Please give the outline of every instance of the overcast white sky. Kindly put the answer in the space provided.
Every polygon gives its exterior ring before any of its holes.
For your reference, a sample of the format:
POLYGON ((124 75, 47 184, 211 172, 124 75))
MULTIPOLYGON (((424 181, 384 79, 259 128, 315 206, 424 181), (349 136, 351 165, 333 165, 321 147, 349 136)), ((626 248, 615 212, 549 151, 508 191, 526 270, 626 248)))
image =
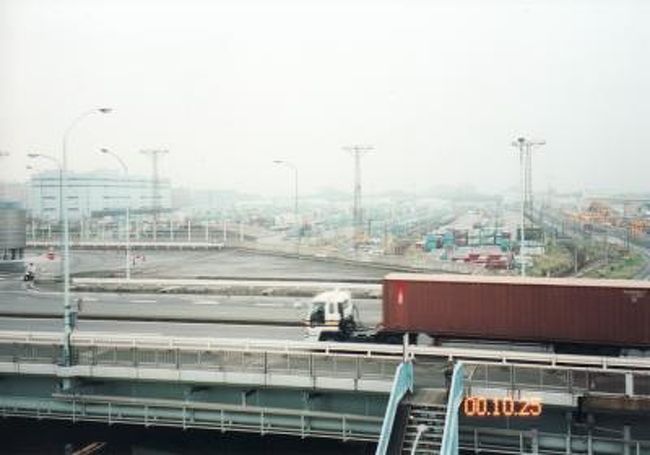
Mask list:
POLYGON ((518 160, 510 142, 520 134, 548 141, 534 160, 534 187, 583 188, 647 191, 650 166, 650 2, 617 0, 387 1, 287 1, 144 1, 0 0, 0 148, 13 154, 1 162, 3 177, 15 180, 27 179, 25 154, 31 151, 60 155, 62 133, 78 114, 92 107, 113 106, 113 115, 89 117, 72 132, 69 155, 71 169, 117 168, 115 162, 95 151, 106 146, 121 154, 134 173, 150 173, 150 164, 138 151, 145 148, 169 148, 162 171, 180 185, 280 194, 289 191, 290 171, 271 164, 272 159, 287 159, 298 165, 302 193, 325 187, 352 189, 352 158, 340 147, 357 143, 376 146, 363 160, 363 189, 369 192, 398 188, 422 191, 439 184, 474 183, 479 190, 496 191, 516 184, 518 160))

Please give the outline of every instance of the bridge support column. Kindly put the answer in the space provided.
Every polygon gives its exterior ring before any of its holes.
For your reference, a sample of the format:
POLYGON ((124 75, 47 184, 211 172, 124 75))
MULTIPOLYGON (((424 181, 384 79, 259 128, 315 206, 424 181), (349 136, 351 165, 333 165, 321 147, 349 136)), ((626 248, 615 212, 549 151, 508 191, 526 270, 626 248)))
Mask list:
POLYGON ((571 412, 567 412, 565 415, 566 425, 566 434, 565 445, 566 443, 565 452, 568 455, 572 454, 572 434, 571 432, 573 417, 571 412))
POLYGON ((631 429, 630 425, 625 425, 624 424, 623 429, 624 448, 623 453, 625 455, 631 455, 630 444, 631 446, 631 429))
POLYGON ((257 389, 250 389, 241 392, 242 402, 242 406, 246 407, 247 405, 248 407, 248 398, 256 393, 257 393, 257 389))
POLYGON ((632 373, 630 372, 629 372, 625 374, 625 395, 629 397, 634 395, 634 378, 632 373))

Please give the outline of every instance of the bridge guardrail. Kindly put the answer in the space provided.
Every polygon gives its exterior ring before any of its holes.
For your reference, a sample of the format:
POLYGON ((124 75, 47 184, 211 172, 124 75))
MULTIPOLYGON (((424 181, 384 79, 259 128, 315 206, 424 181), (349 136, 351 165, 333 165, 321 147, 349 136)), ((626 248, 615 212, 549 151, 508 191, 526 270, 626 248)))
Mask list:
POLYGON ((476 453, 530 453, 556 455, 562 453, 588 453, 590 447, 592 453, 610 454, 614 455, 623 454, 645 454, 650 453, 650 440, 641 440, 625 439, 622 434, 620 438, 613 437, 597 436, 590 434, 569 434, 542 432, 535 430, 523 430, 487 428, 463 426, 460 430, 460 447, 465 450, 476 453))
POLYGON ((328 349, 300 350, 280 349, 278 344, 272 349, 248 345, 217 344, 212 346, 180 344, 142 345, 125 339, 99 342, 92 340, 81 341, 73 339, 73 367, 61 370, 61 336, 40 337, 37 343, 32 343, 29 336, 15 334, 11 343, 6 335, 0 339, 0 362, 5 362, 4 369, 8 371, 31 371, 29 364, 51 365, 55 368, 43 369, 41 374, 57 374, 77 376, 110 377, 116 374, 138 377, 160 378, 169 377, 179 378, 209 377, 218 382, 242 381, 246 383, 302 386, 343 388, 347 389, 382 392, 387 390, 397 367, 402 360, 401 356, 328 351, 328 349))
POLYGON ((310 352, 252 351, 242 349, 201 350, 175 349, 151 349, 136 347, 115 347, 109 348, 93 346, 75 346, 75 365, 88 366, 115 366, 182 369, 191 370, 206 370, 224 372, 271 374, 290 374, 295 376, 332 377, 390 381, 400 360, 397 356, 377 356, 369 357, 340 354, 333 355, 321 352, 310 352))
MULTIPOLYGON (((74 332, 71 339, 73 346, 78 347, 96 346, 101 347, 130 347, 144 349, 163 349, 218 351, 226 349, 234 351, 261 352, 308 353, 323 353, 329 355, 350 355, 366 357, 404 357, 404 348, 400 345, 389 345, 365 343, 351 343, 248 339, 229 339, 148 335, 135 335, 95 332, 74 332)), ((499 350, 411 345, 407 347, 407 357, 419 361, 425 361, 429 358, 460 360, 475 364, 482 363, 536 367, 552 367, 558 369, 586 369, 608 371, 650 372, 650 357, 615 357, 526 352, 499 350)), ((49 344, 60 345, 62 341, 62 333, 56 332, 0 331, 0 345, 16 343, 33 344, 49 344)))
POLYGON ((472 363, 467 366, 467 373, 465 381, 469 396, 473 388, 496 388, 510 391, 513 396, 517 396, 522 390, 528 393, 533 391, 570 394, 611 395, 620 395, 650 397, 650 373, 644 372, 609 370, 596 370, 585 368, 562 368, 539 366, 505 365, 486 363, 472 363))
MULTIPOLYGON (((327 377, 357 380, 364 379, 390 382, 395 369, 404 356, 403 346, 347 343, 329 343, 301 341, 248 340, 153 336, 138 336, 103 333, 76 332, 71 338, 77 365, 92 367, 96 365, 157 368, 222 372, 243 372, 261 375, 278 374, 308 377, 327 377)), ((572 394, 623 394, 631 396, 650 396, 650 358, 619 358, 457 348, 409 346, 406 357, 419 365, 438 362, 442 359, 455 359, 473 365, 473 376, 466 381, 469 386, 500 388, 508 390, 537 390, 572 394)), ((0 331, 0 360, 17 363, 59 364, 63 335, 53 332, 0 331)))
POLYGON ((194 402, 186 400, 160 399, 55 393, 51 398, 36 399, 32 397, 8 396, 0 398, 0 410, 3 416, 32 417, 52 419, 69 419, 73 421, 92 421, 97 422, 139 424, 147 426, 176 426, 184 428, 199 428, 226 431, 250 432, 261 434, 285 434, 304 437, 314 437, 364 441, 376 441, 382 417, 316 411, 248 406, 239 406, 230 404, 194 402))

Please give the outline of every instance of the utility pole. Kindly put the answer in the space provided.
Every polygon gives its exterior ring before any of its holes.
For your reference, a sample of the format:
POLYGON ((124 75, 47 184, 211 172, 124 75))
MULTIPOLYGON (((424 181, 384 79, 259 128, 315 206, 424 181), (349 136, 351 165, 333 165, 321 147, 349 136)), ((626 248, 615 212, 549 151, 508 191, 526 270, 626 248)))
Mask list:
POLYGON ((153 219, 153 241, 157 241, 157 227, 159 218, 160 206, 159 175, 159 157, 170 152, 164 149, 151 149, 149 150, 142 150, 141 153, 151 156, 152 162, 152 195, 151 208, 153 219))
POLYGON ((526 277, 525 236, 525 215, 528 208, 528 214, 532 214, 532 184, 531 179, 532 175, 531 164, 531 152, 533 147, 545 145, 545 141, 532 141, 520 136, 516 141, 513 141, 511 145, 518 148, 520 153, 521 204, 520 223, 520 236, 521 240, 520 247, 521 277, 526 277))
POLYGON ((358 252, 358 248, 363 236, 363 218, 361 200, 361 156, 369 151, 373 150, 373 146, 363 145, 344 146, 343 149, 351 153, 354 158, 354 188, 353 211, 354 243, 355 254, 358 252))

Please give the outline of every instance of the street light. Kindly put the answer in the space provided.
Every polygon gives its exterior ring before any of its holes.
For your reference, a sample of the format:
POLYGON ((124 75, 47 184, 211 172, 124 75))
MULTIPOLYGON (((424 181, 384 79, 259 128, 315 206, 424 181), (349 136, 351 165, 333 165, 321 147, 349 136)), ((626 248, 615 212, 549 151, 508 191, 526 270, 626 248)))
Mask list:
POLYGON ((128 199, 126 206, 125 225, 125 237, 126 245, 125 243, 126 257, 125 272, 126 280, 130 280, 131 275, 130 270, 130 194, 128 186, 129 182, 128 175, 128 168, 125 163, 117 154, 106 148, 101 148, 99 152, 113 156, 120 164, 124 172, 126 179, 128 199))
POLYGON ((527 191, 530 184, 530 156, 533 146, 538 146, 545 145, 545 141, 530 141, 523 137, 518 138, 510 144, 519 149, 520 154, 521 188, 521 203, 520 224, 521 240, 520 249, 521 271, 521 276, 526 277, 526 264, 524 250, 525 252, 525 210, 527 191))
MULTIPOLYGON (((111 112, 111 108, 102 107, 89 110, 84 112, 74 119, 65 131, 63 136, 62 147, 62 191, 63 231, 63 242, 64 246, 63 251, 64 279, 64 337, 63 356, 64 366, 71 366, 71 352, 70 339, 72 331, 72 319, 70 299, 70 265, 69 242, 69 223, 67 209, 67 148, 70 135, 72 131, 82 120, 91 115, 96 113, 107 114, 111 112)), ((64 380, 64 388, 69 387, 69 382, 64 380)))
POLYGON ((298 218, 298 171, 296 166, 292 163, 288 161, 284 160, 274 160, 273 163, 286 166, 292 170, 294 174, 294 218, 296 225, 298 228, 297 241, 297 245, 296 247, 298 256, 300 253, 300 245, 302 233, 302 228, 298 218))

